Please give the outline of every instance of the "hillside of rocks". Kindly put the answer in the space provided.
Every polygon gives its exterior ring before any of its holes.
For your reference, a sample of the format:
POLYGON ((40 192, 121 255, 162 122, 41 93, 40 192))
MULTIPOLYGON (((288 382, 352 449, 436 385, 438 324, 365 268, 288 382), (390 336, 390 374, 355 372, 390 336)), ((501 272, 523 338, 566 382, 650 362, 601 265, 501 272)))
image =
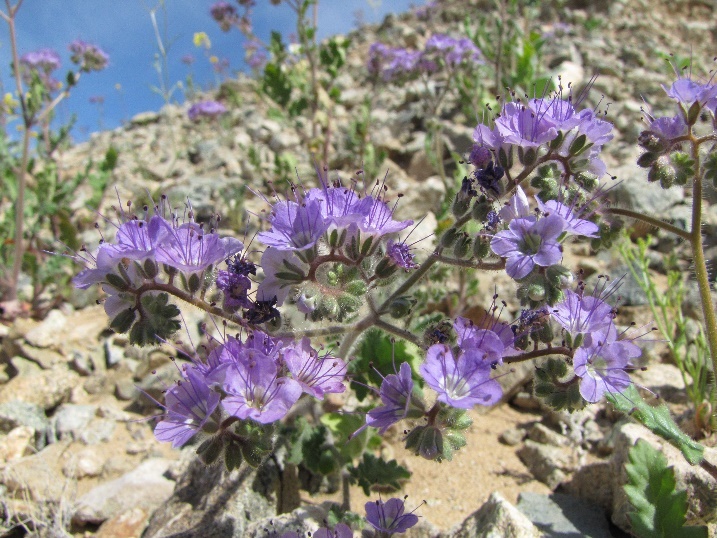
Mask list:
MULTIPOLYGON (((42 319, 22 318, 0 322, 0 536, 195 537, 260 537, 291 530, 311 531, 323 523, 329 501, 341 502, 331 488, 298 489, 280 452, 257 472, 246 468, 229 473, 218 467, 204 468, 197 460, 192 446, 177 451, 153 438, 151 418, 162 411, 150 398, 161 399, 164 388, 179 376, 171 347, 136 348, 110 330, 97 291, 78 291, 42 319), (300 509, 284 514, 281 507, 299 502, 300 509), (300 498, 286 500, 287 490, 300 498)), ((386 158, 375 167, 394 192, 401 192, 400 217, 425 219, 423 226, 431 234, 446 186, 424 148, 427 129, 422 82, 374 88, 366 70, 368 47, 376 41, 419 49, 433 33, 461 34, 465 20, 492 21, 500 15, 493 1, 441 0, 428 20, 410 13, 388 16, 379 26, 364 26, 351 33, 347 63, 336 78, 342 101, 331 109, 332 136, 325 163, 318 163, 307 147, 306 125, 275 113, 275 105, 257 91, 256 82, 243 74, 203 97, 224 101, 230 111, 218 122, 190 122, 186 103, 138 114, 120 128, 91 135, 89 141, 64 150, 60 157, 61 172, 68 177, 101 160, 111 146, 120 156, 100 205, 99 214, 115 219, 118 200, 144 205, 166 194, 176 207, 189 200, 198 220, 207 222, 218 214, 221 233, 248 238, 262 225, 259 217, 268 206, 257 193, 270 193, 289 178, 313 187, 317 166, 326 166, 330 177, 353 178, 361 167, 351 141, 352 123, 363 116, 365 100, 372 100, 369 142, 386 158)), ((717 491, 708 474, 685 463, 676 450, 604 404, 571 414, 547 410, 532 394, 530 366, 505 381, 505 402, 487 413, 475 413, 467 448, 451 463, 420 462, 402 448, 398 434, 382 450, 414 473, 405 490, 412 507, 426 499, 420 524, 408 536, 452 538, 486 536, 629 536, 628 503, 622 488, 627 450, 641 437, 661 449, 675 470, 679 487, 688 490, 690 522, 709 522, 717 519, 717 491)), ((675 80, 665 57, 693 58, 693 73, 707 79, 717 50, 717 4, 693 0, 641 0, 589 1, 556 0, 548 2, 528 2, 520 24, 543 34, 542 69, 578 92, 597 74, 584 104, 605 111, 616 127, 616 139, 605 148, 609 174, 617 177, 611 196, 621 204, 686 225, 692 202, 681 189, 645 189, 645 171, 634 164, 639 153, 635 142, 643 126, 641 108, 666 113, 670 105, 661 86, 675 80)), ((636 378, 689 423, 689 411, 681 376, 659 347, 650 352, 651 365, 636 378)), ((450 178, 456 165, 452 155, 469 153, 477 116, 468 118, 459 103, 449 101, 440 120, 444 141, 444 166, 450 178)), ((112 235, 112 225, 87 208, 93 190, 82 184, 72 203, 73 216, 85 244, 96 245, 101 233, 112 235)), ((626 271, 617 253, 592 255, 586 244, 577 243, 566 255, 567 263, 590 274, 626 271)), ((650 322, 644 295, 628 277, 622 290, 625 317, 650 322)), ((705 207, 706 256, 717 265, 717 203, 705 207)), ((187 339, 199 342, 203 313, 186 311, 187 339)), ((652 254, 659 269, 660 253, 682 252, 681 246, 659 236, 652 254)), ((358 487, 352 489, 352 508, 360 514, 367 499, 358 487)), ((696 318, 699 310, 696 295, 690 294, 684 311, 696 318)), ((485 301, 505 279, 482 285, 485 301)))

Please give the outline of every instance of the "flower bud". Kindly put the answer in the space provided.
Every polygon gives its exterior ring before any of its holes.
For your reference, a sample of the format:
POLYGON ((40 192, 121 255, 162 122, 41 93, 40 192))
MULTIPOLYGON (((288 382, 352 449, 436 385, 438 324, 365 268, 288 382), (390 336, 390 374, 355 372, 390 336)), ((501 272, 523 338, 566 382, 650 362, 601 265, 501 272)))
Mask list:
POLYGON ((687 113, 686 121, 689 126, 694 125, 697 121, 699 117, 700 113, 702 107, 699 101, 695 101, 690 107, 687 113))
POLYGON ((478 236, 473 243, 473 254, 476 259, 480 260, 484 258, 489 254, 490 250, 490 246, 488 242, 483 240, 478 236))
POLYGON ((573 275, 571 271, 565 267, 560 265, 552 265, 546 269, 546 276, 550 285, 554 287, 565 288, 569 287, 572 283, 573 279, 573 275))
POLYGON ((483 146, 475 145, 472 148, 469 158, 470 163, 477 168, 481 169, 485 168, 492 159, 492 152, 483 146))
POLYGON ((466 233, 461 233, 457 239, 453 247, 453 251, 455 258, 462 259, 468 256, 468 254, 471 250, 472 244, 472 238, 466 233))
POLYGON ((488 202, 485 197, 482 197, 474 204, 472 212, 472 218, 479 222, 485 222, 486 219, 489 212, 494 210, 492 203, 488 202))
POLYGON ((589 192, 593 190, 598 187, 599 183, 599 179, 594 173, 584 171, 578 172, 575 176, 575 181, 582 187, 589 192))
POLYGON ((668 147, 667 142, 659 135, 652 131, 646 130, 641 132, 638 138, 638 144, 648 152, 660 154, 664 152, 668 147))
POLYGON ((389 258, 385 257, 386 258, 381 259, 374 270, 374 274, 379 278, 384 279, 389 277, 393 275, 396 271, 397 267, 393 261, 389 258))
POLYGON ((108 273, 105 277, 106 282, 115 288, 120 291, 125 291, 130 288, 130 284, 121 277, 113 273, 108 273))
POLYGON ((453 246, 458 238, 460 232, 456 228, 452 227, 445 232, 441 238, 441 245, 445 248, 449 248, 453 246))
POLYGON ((513 164, 513 150, 512 145, 506 153, 505 148, 501 148, 498 153, 498 162, 504 170, 510 170, 513 164))
POLYGON ((529 298, 533 301, 541 301, 545 298, 546 290, 545 283, 539 281, 535 281, 528 284, 527 289, 527 294, 529 298))
POLYGON ((444 449, 443 436, 440 430, 434 426, 428 425, 426 426, 419 426, 415 428, 409 433, 406 439, 406 449, 428 460, 434 460, 442 456, 444 449))
POLYGON ((654 182, 658 181, 663 189, 667 189, 673 186, 677 176, 677 172, 670 162, 669 156, 661 156, 651 168, 648 174, 648 182, 654 182))
POLYGON ((147 278, 152 279, 157 276, 159 270, 157 265, 154 261, 150 259, 146 259, 143 265, 143 271, 147 277, 147 278))
POLYGON ((643 168, 648 168, 652 166, 658 158, 660 154, 656 152, 649 152, 649 151, 640 155, 637 161, 637 165, 643 168))
POLYGON ((403 296, 398 298, 391 302, 389 306, 389 315, 395 319, 400 319, 408 316, 415 305, 417 301, 411 297, 403 296))

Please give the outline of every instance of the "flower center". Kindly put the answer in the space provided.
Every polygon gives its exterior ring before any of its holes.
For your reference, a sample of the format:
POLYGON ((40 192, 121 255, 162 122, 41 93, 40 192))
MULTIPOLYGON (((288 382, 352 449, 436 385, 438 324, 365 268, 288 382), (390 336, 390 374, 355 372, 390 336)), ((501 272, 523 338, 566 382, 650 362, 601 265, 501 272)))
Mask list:
POLYGON ((540 234, 536 233, 528 232, 523 237, 519 245, 519 250, 525 254, 533 255, 536 254, 539 250, 542 244, 542 238, 540 234))

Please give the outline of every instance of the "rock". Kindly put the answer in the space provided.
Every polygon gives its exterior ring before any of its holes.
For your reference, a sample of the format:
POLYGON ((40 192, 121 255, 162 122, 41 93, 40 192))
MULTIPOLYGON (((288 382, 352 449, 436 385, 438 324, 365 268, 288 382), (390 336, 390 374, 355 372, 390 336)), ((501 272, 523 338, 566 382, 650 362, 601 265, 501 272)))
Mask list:
POLYGON ((171 494, 175 484, 163 476, 170 464, 171 460, 160 458, 153 458, 145 461, 132 471, 114 480, 102 484, 94 488, 80 498, 72 520, 79 524, 99 524, 132 508, 139 507, 150 511, 162 504, 171 494))
POLYGON ((60 353, 52 349, 40 348, 20 342, 18 346, 21 354, 28 359, 38 364, 43 369, 50 369, 54 366, 66 362, 66 358, 60 353))
POLYGON ((27 426, 33 428, 44 439, 49 422, 42 408, 38 405, 22 401, 12 401, 0 404, 0 432, 7 432, 19 426, 27 426))
POLYGON ((147 112, 142 112, 137 114, 130 119, 130 128, 135 127, 147 126, 148 125, 159 122, 161 117, 158 113, 149 111, 147 112))
POLYGON ((220 466, 207 467, 195 457, 187 470, 178 481, 173 495, 152 515, 149 525, 144 534, 144 538, 157 538, 177 534, 185 538, 198 538, 209 536, 220 538, 242 538, 250 524, 276 516, 274 499, 269 499, 264 492, 267 488, 272 490, 277 476, 262 474, 271 470, 272 466, 266 465, 255 471, 245 465, 229 474, 220 466))
POLYGON ((517 508, 527 516, 547 537, 574 538, 612 538, 609 522, 601 509, 596 509, 592 504, 568 495, 555 493, 549 496, 530 492, 522 492, 519 497, 517 508))
POLYGON ((521 391, 516 394, 511 401, 512 404, 520 409, 531 410, 536 410, 540 409, 540 400, 529 393, 521 391))
POLYGON ((37 348, 46 348, 52 346, 57 346, 64 332, 63 330, 67 324, 67 318, 62 311, 56 309, 50 311, 43 321, 25 334, 25 339, 28 343, 37 348))
POLYGON ((244 533, 245 538, 263 538, 267 536, 272 536, 275 532, 277 537, 288 531, 297 532, 299 536, 306 536, 323 526, 328 514, 328 510, 332 503, 325 503, 322 505, 311 505, 303 506, 289 513, 278 516, 274 516, 249 524, 244 533))
POLYGON ((9 432, 4 438, 0 438, 0 464, 15 460, 33 454, 35 450, 34 442, 36 433, 34 429, 28 426, 18 426, 9 432))
POLYGON ((610 510, 613 502, 613 487, 612 483, 613 479, 612 473, 613 469, 611 462, 606 460, 583 466, 576 470, 569 480, 561 485, 561 490, 585 501, 588 501, 601 508, 608 514, 610 510))
POLYGON ((68 482, 63 476, 59 465, 60 458, 68 446, 68 443, 56 443, 49 446, 37 454, 19 459, 8 463, 0 474, 0 482, 6 486, 8 491, 20 497, 25 497, 36 502, 59 502, 62 497, 69 494, 66 490, 68 482))
POLYGON ((49 436, 51 440, 77 440, 85 431, 87 426, 96 414, 96 407, 92 405, 63 404, 56 412, 51 422, 49 436))
POLYGON ((674 364, 651 362, 645 370, 636 370, 632 376, 635 382, 649 389, 657 394, 660 398, 669 402, 678 403, 685 403, 685 385, 681 374, 678 368, 674 364))
POLYGON ((9 361, 12 367, 18 372, 16 377, 36 374, 43 369, 35 362, 19 356, 14 356, 9 361))
POLYGON ((109 519, 103 523, 94 535, 95 538, 139 538, 146 527, 148 522, 149 516, 146 511, 141 508, 137 507, 121 513, 109 519))
POLYGON ((648 188, 645 169, 640 168, 633 162, 629 162, 610 172, 623 182, 615 185, 610 197, 618 202, 619 207, 625 207, 649 215, 658 215, 664 213, 684 199, 683 187, 673 187, 669 189, 662 189, 657 186, 652 186, 648 188))
POLYGON ((63 466, 63 474, 68 477, 78 479, 98 476, 102 473, 104 464, 104 459, 95 447, 85 447, 67 460, 63 466))
POLYGON ((521 443, 524 439, 526 435, 525 430, 518 428, 511 428, 504 431, 500 434, 499 441, 509 446, 515 446, 521 443))
POLYGON ((528 433, 528 438, 537 443, 545 444, 559 447, 568 445, 569 443, 568 439, 540 423, 535 423, 528 433))
POLYGON ((278 132, 273 133, 268 143, 268 145, 272 151, 278 153, 297 146, 302 142, 299 136, 295 131, 284 128, 278 132))
POLYGON ((552 489, 558 486, 567 477, 566 473, 574 471, 577 467, 578 463, 578 456, 570 449, 540 444, 530 440, 526 440, 524 445, 517 453, 521 460, 535 477, 552 489))
MULTIPOLYGON (((632 508, 623 489, 628 480, 624 465, 628 462, 628 451, 640 439, 647 441, 666 457, 668 466, 674 469, 677 489, 687 490, 688 516, 688 524, 691 520, 712 521, 717 517, 717 489, 714 485, 714 478, 698 466, 691 466, 684 458, 681 452, 666 441, 658 437, 640 424, 628 422, 615 428, 615 445, 612 460, 613 495, 612 516, 613 523, 627 531, 630 527, 627 514, 632 508)), ((717 459, 716 449, 708 448, 713 459, 717 459)))
POLYGON ((0 404, 16 400, 23 401, 37 405, 46 410, 52 409, 64 402, 69 401, 73 388, 79 384, 79 375, 62 366, 58 366, 50 370, 45 370, 26 376, 21 375, 15 377, 5 384, 0 394, 0 404))
POLYGON ((116 381, 115 388, 115 394, 118 399, 127 401, 132 400, 139 396, 140 392, 135 383, 132 379, 127 378, 123 378, 116 381))
POLYGON ((498 493, 494 492, 480 509, 467 518, 462 524, 447 533, 441 534, 441 538, 538 538, 543 536, 539 529, 521 512, 498 493))
POLYGON ((86 429, 80 434, 80 440, 84 443, 90 445, 106 442, 112 438, 116 425, 114 420, 100 418, 96 418, 91 420, 86 429))

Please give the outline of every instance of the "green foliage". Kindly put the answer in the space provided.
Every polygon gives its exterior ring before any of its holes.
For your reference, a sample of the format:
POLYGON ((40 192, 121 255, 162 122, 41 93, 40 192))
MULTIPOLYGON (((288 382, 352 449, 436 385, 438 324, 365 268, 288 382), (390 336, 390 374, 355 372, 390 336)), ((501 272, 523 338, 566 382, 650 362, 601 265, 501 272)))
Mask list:
POLYGON ((577 378, 572 378, 566 381, 564 380, 568 375, 568 369, 565 361, 554 358, 548 358, 541 366, 536 368, 534 387, 536 396, 544 398, 547 404, 557 410, 564 410, 573 411, 583 409, 587 404, 580 394, 577 378))
POLYGON ((303 417, 296 421, 292 436, 288 461, 296 465, 303 464, 306 468, 315 473, 326 475, 336 472, 341 464, 340 458, 337 458, 337 450, 331 441, 328 428, 322 424, 316 425, 311 425, 303 417))
POLYGON ((357 466, 348 468, 350 474, 352 483, 357 483, 363 490, 368 497, 373 492, 391 493, 400 489, 403 483, 410 478, 411 474, 406 468, 398 464, 396 460, 386 461, 367 453, 362 460, 357 466))
POLYGON ((623 489, 635 510, 628 514, 632 527, 632 532, 640 538, 690 538, 707 537, 707 528, 702 526, 698 527, 684 527, 687 509, 687 495, 684 490, 675 491, 676 484, 673 469, 667 466, 667 461, 663 454, 643 440, 639 440, 629 451, 630 463, 625 466, 629 479, 623 489))
POLYGON ((169 297, 167 293, 160 293, 156 295, 144 294, 140 301, 142 308, 138 309, 139 317, 130 330, 130 344, 141 346, 157 344, 159 339, 165 340, 170 338, 175 332, 181 328, 181 324, 178 319, 180 312, 176 305, 169 303, 169 297))
POLYGON ((363 452, 367 449, 372 450, 380 447, 381 437, 375 434, 372 434, 370 428, 366 428, 356 435, 352 435, 357 431, 365 424, 365 417, 359 414, 331 413, 327 413, 322 415, 320 420, 322 424, 326 426, 332 434, 335 444, 338 449, 340 454, 344 461, 350 461, 360 457, 363 452))
POLYGON ((254 468, 258 467, 273 450, 273 443, 274 427, 270 425, 263 425, 250 420, 234 422, 229 428, 223 429, 218 433, 204 440, 195 451, 205 465, 212 465, 220 461, 224 463, 225 468, 229 471, 239 468, 243 462, 254 468))
MULTIPOLYGON (((364 333, 363 337, 357 349, 357 358, 349 363, 349 374, 354 381, 351 386, 359 400, 363 402, 370 390, 364 385, 379 387, 383 379, 369 366, 371 365, 383 376, 394 374, 400 367, 403 362, 408 362, 415 374, 417 370, 417 355, 413 350, 413 346, 405 341, 394 341, 385 333, 377 329, 370 329, 364 333)), ((414 377, 414 381, 421 383, 420 378, 414 377)))
POLYGON ((711 363, 709 349, 702 325, 692 323, 683 315, 682 308, 685 298, 684 278, 673 255, 666 257, 665 264, 668 268, 667 277, 668 282, 665 291, 659 290, 650 271, 647 253, 652 237, 638 239, 636 246, 625 236, 619 245, 619 251, 629 268, 634 279, 646 295, 654 322, 664 337, 672 358, 679 369, 686 388, 688 398, 695 411, 695 424, 698 429, 708 433, 717 430, 717 399, 714 394, 716 389, 713 374, 710 369, 711 363))
POLYGON ((644 401, 634 385, 630 385, 623 393, 607 393, 607 400, 614 405, 616 409, 631 416, 659 436, 669 441, 682 451, 684 457, 692 465, 698 465, 703 459, 704 447, 692 439, 682 431, 670 415, 668 408, 664 403, 657 407, 652 407, 644 401))
POLYGON ((715 188, 717 188, 717 151, 713 148, 706 156, 703 163, 704 177, 705 181, 710 181, 715 188))

